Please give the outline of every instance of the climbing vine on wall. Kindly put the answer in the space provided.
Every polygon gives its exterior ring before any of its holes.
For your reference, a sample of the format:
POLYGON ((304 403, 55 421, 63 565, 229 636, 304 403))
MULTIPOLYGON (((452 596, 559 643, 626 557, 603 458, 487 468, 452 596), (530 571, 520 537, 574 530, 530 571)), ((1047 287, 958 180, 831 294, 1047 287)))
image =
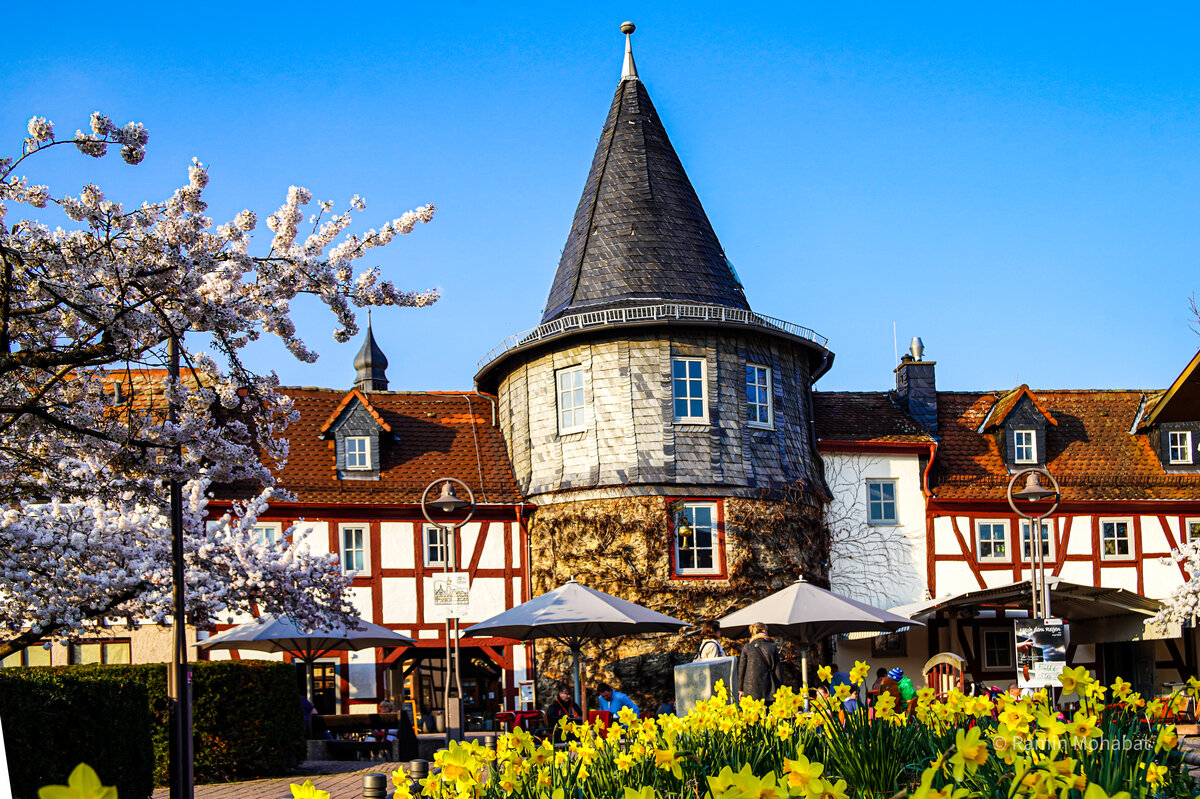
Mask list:
MULTIPOLYGON (((574 578, 583 584, 686 621, 719 618, 790 583, 800 576, 827 586, 829 538, 817 508, 803 498, 778 500, 734 498, 724 500, 724 526, 727 556, 726 579, 670 579, 674 536, 670 500, 663 497, 627 497, 539 506, 529 525, 533 595, 545 593, 574 578)), ((672 692, 672 666, 693 659, 700 640, 687 633, 627 637, 596 641, 585 648, 584 678, 588 685, 604 679, 653 707, 672 692)), ((552 683, 569 680, 571 664, 566 648, 542 641, 537 646, 540 697, 549 698, 552 683)), ((799 654, 785 650, 786 662, 799 654)))

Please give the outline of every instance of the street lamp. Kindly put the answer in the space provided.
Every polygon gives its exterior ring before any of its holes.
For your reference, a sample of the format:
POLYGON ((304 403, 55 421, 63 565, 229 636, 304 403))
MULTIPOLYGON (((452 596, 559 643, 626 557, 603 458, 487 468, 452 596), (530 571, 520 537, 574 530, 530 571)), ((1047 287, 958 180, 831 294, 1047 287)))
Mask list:
MULTIPOLYGON (((435 480, 427 486, 421 497, 420 505, 423 514, 427 521, 441 530, 445 555, 443 559, 443 573, 448 575, 455 568, 456 552, 454 537, 455 531, 469 522, 474 514, 476 505, 473 491, 462 481, 448 476, 435 480), (439 522, 430 513, 430 508, 440 511, 447 516, 454 511, 467 510, 465 517, 455 522, 449 521, 443 516, 439 522), (468 499, 459 498, 453 489, 456 484, 467 492, 468 499), (441 488, 439 496, 432 500, 428 499, 431 491, 440 484, 441 488)), ((458 610, 452 610, 446 619, 446 655, 447 671, 444 688, 445 727, 447 741, 463 739, 462 692, 460 667, 458 610), (451 690, 452 677, 455 691, 453 697, 451 690)))
POLYGON ((1028 520, 1031 569, 1031 619, 1048 618, 1050 613, 1050 598, 1045 579, 1045 556, 1043 551, 1042 524, 1057 508, 1061 500, 1061 490, 1055 478, 1044 468, 1026 468, 1014 474, 1007 487, 1006 496, 1010 507, 1019 517, 1028 520), (1049 499, 1053 500, 1042 514, 1027 513, 1018 508, 1016 500, 1037 503, 1049 499), (1024 476, 1025 480, 1024 488, 1014 490, 1018 480, 1024 476), (1052 486, 1052 490, 1041 483, 1043 476, 1052 486))

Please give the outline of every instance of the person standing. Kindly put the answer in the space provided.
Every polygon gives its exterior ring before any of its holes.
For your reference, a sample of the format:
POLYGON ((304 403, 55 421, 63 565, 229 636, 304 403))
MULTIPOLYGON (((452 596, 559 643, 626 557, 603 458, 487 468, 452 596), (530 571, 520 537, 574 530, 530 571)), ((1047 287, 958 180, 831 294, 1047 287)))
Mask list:
POLYGON ((629 707, 635 717, 639 715, 639 707, 625 694, 615 690, 606 683, 600 683, 597 688, 599 710, 610 712, 615 718, 622 708, 629 707))
POLYGON ((719 630, 717 623, 710 619, 701 623, 700 632, 703 637, 695 662, 707 661, 726 657, 726 653, 718 640, 719 630))
POLYGON ((751 640, 743 647, 739 661, 738 689, 740 696, 753 698, 765 701, 772 701, 776 690, 783 684, 783 675, 775 642, 768 637, 766 624, 756 621, 750 625, 751 640))

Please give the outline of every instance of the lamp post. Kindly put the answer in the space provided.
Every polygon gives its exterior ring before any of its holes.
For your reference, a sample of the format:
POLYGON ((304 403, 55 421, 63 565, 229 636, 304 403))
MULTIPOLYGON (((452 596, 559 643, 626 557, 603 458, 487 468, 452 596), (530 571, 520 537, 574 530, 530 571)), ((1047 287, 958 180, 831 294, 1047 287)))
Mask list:
POLYGON ((1056 480, 1045 468, 1025 468, 1012 476, 1007 488, 1006 495, 1009 505, 1018 516, 1028 521, 1029 525, 1031 588, 1031 619, 1048 618, 1050 613, 1050 599, 1045 580, 1045 556, 1043 551, 1042 524, 1057 508, 1061 500, 1061 490, 1056 480), (1016 500, 1036 503, 1047 499, 1053 499, 1048 508, 1041 514, 1028 513, 1017 507, 1016 500), (1013 490, 1021 477, 1025 477, 1025 486, 1018 490, 1013 490), (1054 488, 1047 488, 1042 483, 1043 476, 1054 488))
MULTIPOLYGON (((169 481, 170 523, 172 550, 173 637, 172 659, 169 665, 168 691, 170 712, 170 766, 171 772, 170 799, 192 799, 194 793, 192 761, 191 671, 188 662, 186 635, 185 590, 185 566, 183 536, 182 485, 178 475, 173 475, 169 481)), ((168 340, 168 375, 171 383, 179 381, 180 350, 178 333, 170 333, 168 340)), ((173 466, 182 466, 182 447, 177 442, 172 448, 173 466)), ((178 417, 174 400, 168 403, 168 419, 173 425, 178 417)))
MULTIPOLYGON (((427 521, 441 530, 445 555, 443 559, 443 573, 447 574, 455 570, 456 560, 455 532, 470 521, 474 514, 476 506, 474 495, 469 486, 457 478, 443 477, 435 480, 427 486, 421 497, 420 505, 423 514, 427 521), (439 521, 430 515, 430 508, 442 511, 444 514, 467 509, 465 517, 456 522, 439 521), (468 499, 464 500, 457 496, 454 489, 455 484, 467 492, 468 499), (428 499, 430 492, 440 484, 441 488, 439 496, 433 500, 428 499)), ((462 693, 459 645, 459 620, 455 609, 446 617, 446 657, 447 669, 444 688, 444 703, 446 740, 463 740, 462 693), (453 696, 451 689, 452 680, 454 688, 453 696)))

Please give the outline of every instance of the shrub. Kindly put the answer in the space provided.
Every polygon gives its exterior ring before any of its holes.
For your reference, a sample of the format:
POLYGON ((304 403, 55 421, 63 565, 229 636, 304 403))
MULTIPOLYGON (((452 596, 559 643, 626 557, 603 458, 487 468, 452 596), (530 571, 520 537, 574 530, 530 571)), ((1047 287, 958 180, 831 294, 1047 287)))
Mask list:
POLYGON ((117 786, 121 799, 140 799, 150 796, 153 790, 154 756, 151 745, 151 721, 145 685, 130 681, 98 680, 80 670, 29 668, 0 670, 0 709, 13 792, 16 799, 35 799, 40 785, 65 783, 78 762, 92 763, 104 784, 117 786))
MULTIPOLYGON (((6 720, 5 736, 10 762, 35 762, 43 757, 47 739, 97 738, 108 743, 146 751, 151 785, 166 785, 169 780, 170 711, 165 664, 8 669, 0 673, 13 690, 0 689, 0 716, 6 720), (46 681, 59 686, 60 704, 43 711, 41 727, 54 730, 13 740, 10 718, 25 718, 29 713, 8 710, 3 704, 5 694, 22 694, 26 687, 46 681), (92 701, 86 692, 98 684, 117 694, 123 689, 138 697, 137 710, 127 710, 106 700, 92 701), (140 726, 125 725, 123 716, 144 718, 140 726), (95 709, 92 713, 65 712, 82 704, 95 709)), ((284 774, 305 757, 304 729, 294 665, 263 661, 193 662, 193 703, 194 777, 197 784, 284 774)), ((121 799, 149 795, 149 790, 126 786, 108 767, 108 756, 77 748, 71 754, 55 753, 62 762, 61 774, 40 769, 37 785, 64 783, 71 770, 80 762, 93 764, 105 785, 117 785, 121 799)))

